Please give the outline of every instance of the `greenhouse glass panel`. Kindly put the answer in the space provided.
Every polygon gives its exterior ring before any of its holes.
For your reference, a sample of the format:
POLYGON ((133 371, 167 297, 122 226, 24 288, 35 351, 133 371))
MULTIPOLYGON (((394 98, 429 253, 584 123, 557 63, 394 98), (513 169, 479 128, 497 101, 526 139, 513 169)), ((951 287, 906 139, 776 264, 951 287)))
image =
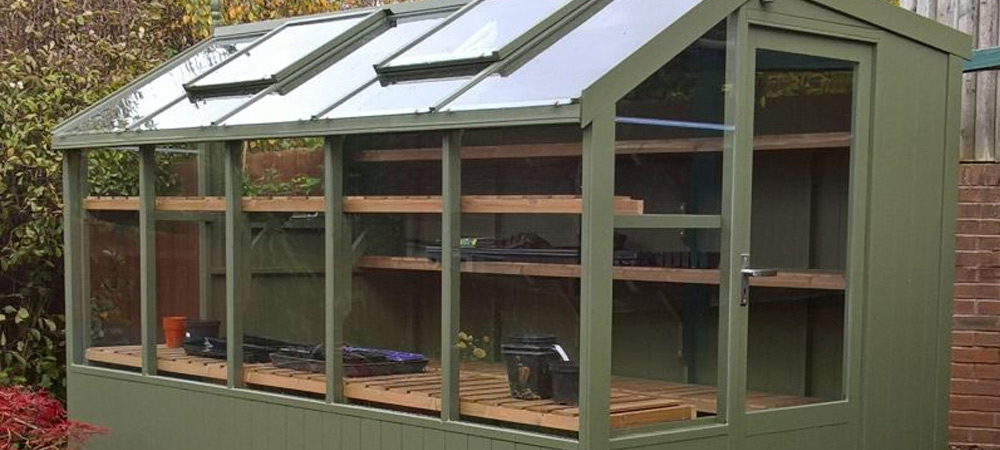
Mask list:
POLYGON ((469 81, 469 77, 451 78, 428 81, 404 82, 383 86, 379 82, 375 82, 326 114, 323 118, 328 119, 384 115, 429 112, 430 108, 458 89, 469 81))
POLYGON ((251 364, 263 363, 262 367, 247 369, 254 375, 265 373, 286 373, 284 379, 276 377, 267 382, 253 383, 247 389, 272 391, 276 388, 285 388, 291 379, 308 379, 308 386, 300 381, 301 389, 286 394, 316 398, 325 393, 325 374, 324 257, 325 219, 323 215, 322 165, 323 159, 322 138, 309 138, 247 141, 241 160, 244 165, 244 197, 254 201, 262 208, 249 213, 250 236, 248 240, 250 281, 249 290, 241 305, 244 336, 244 363, 251 364), (293 202, 302 206, 287 208, 293 202))
POLYGON ((237 96, 208 98, 192 100, 185 98, 181 99, 173 105, 141 125, 140 128, 147 130, 168 129, 189 128, 212 125, 218 119, 253 97, 252 95, 239 95, 237 96))
POLYGON ((224 122, 227 125, 285 122, 300 120, 308 120, 377 76, 373 68, 375 64, 442 21, 443 15, 424 15, 410 19, 400 19, 395 26, 383 32, 307 81, 286 93, 275 91, 267 93, 248 107, 224 122))
MULTIPOLYGON (((441 273, 413 268, 429 263, 426 247, 441 240, 441 213, 431 208, 415 211, 411 206, 431 196, 439 198, 442 192, 441 135, 435 132, 355 135, 345 139, 343 168, 345 229, 350 231, 351 248, 345 251, 353 268, 348 279, 350 298, 339 306, 342 319, 344 388, 347 401, 382 409, 400 409, 391 403, 371 403, 364 398, 365 377, 393 375, 413 384, 416 376, 421 389, 440 390, 441 377, 433 375, 441 357, 441 273), (421 161, 379 161, 378 156, 398 154, 399 149, 427 148, 432 158, 421 161), (402 264, 398 270, 386 270, 394 264, 402 264)), ((408 412, 436 417, 439 412, 419 407, 408 412)))
POLYGON ((559 40, 522 65, 513 62, 482 81, 448 105, 448 109, 475 109, 501 105, 555 103, 579 98, 583 90, 693 8, 701 0, 681 0, 666 2, 659 0, 615 0, 559 40))
POLYGON ((184 84, 206 72, 232 55, 247 47, 258 35, 213 40, 204 47, 160 76, 139 84, 128 91, 118 100, 107 104, 91 113, 77 126, 71 131, 76 132, 89 132, 122 131, 143 119, 184 94, 184 84))
POLYGON ((384 66, 392 68, 495 56, 503 46, 509 43, 570 0, 484 0, 441 29, 391 60, 384 66))
POLYGON ((273 80, 276 74, 345 32, 363 20, 364 16, 360 15, 334 18, 329 20, 300 22, 289 24, 265 38, 259 43, 240 55, 228 61, 219 69, 190 84, 195 87, 273 80))
POLYGON ((138 195, 138 152, 115 149, 96 149, 86 152, 88 196, 83 199, 83 244, 87 251, 83 264, 86 270, 83 297, 84 325, 89 332, 86 336, 87 358, 93 365, 93 355, 109 347, 138 346, 141 342, 140 253, 139 215, 136 211, 108 209, 101 199, 135 199, 138 195))

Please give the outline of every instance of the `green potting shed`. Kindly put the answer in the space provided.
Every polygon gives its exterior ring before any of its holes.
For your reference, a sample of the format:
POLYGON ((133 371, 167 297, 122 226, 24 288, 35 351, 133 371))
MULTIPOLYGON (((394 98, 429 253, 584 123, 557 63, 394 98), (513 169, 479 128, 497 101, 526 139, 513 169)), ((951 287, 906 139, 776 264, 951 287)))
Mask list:
POLYGON ((946 447, 954 223, 962 69, 971 47, 970 37, 877 0, 431 0, 333 14, 216 28, 213 36, 64 123, 54 132, 53 144, 64 151, 65 240, 70 415, 112 430, 92 443, 94 449, 607 449, 928 450, 946 447))

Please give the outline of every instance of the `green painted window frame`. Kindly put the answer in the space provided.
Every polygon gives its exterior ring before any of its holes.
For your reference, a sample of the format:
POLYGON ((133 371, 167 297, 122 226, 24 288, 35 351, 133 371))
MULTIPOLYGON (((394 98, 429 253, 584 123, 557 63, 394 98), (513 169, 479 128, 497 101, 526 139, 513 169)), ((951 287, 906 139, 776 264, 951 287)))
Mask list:
MULTIPOLYGON (((730 330, 741 345, 730 364, 737 368, 735 390, 731 395, 735 416, 739 418, 739 431, 746 437, 794 429, 805 426, 811 427, 849 423, 857 419, 860 406, 863 311, 866 302, 865 287, 869 178, 868 173, 871 159, 874 101, 877 43, 866 39, 856 39, 810 30, 799 30, 763 23, 752 23, 750 29, 750 43, 746 56, 750 75, 755 72, 757 51, 767 50, 840 60, 855 64, 853 98, 852 128, 853 144, 851 148, 849 185, 847 251, 845 270, 846 277, 843 384, 843 399, 804 406, 751 412, 745 411, 746 375, 748 368, 746 345, 748 334, 749 308, 740 308, 737 322, 730 330)), ((741 138, 752 140, 736 144, 742 153, 737 157, 748 173, 741 201, 749 204, 752 191, 752 175, 753 155, 752 149, 754 109, 752 103, 743 105, 738 127, 751 130, 741 138)), ((744 229, 737 247, 747 254, 750 248, 750 208, 733 216, 735 227, 744 229)))

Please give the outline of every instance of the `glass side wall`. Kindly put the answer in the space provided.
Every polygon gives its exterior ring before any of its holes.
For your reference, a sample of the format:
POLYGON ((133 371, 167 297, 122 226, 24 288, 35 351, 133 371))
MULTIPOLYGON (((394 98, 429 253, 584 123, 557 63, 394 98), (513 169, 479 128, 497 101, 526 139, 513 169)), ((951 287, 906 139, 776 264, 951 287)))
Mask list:
MULTIPOLYGON (((459 384, 462 420, 553 434, 574 435, 578 425, 578 389, 580 334, 580 251, 582 192, 582 134, 579 125, 467 130, 462 140, 461 185, 463 200, 461 220, 461 312, 458 335, 453 338, 461 357, 459 384)), ((430 258, 440 258, 440 247, 429 249, 430 258)))
MULTIPOLYGON (((171 145, 156 147, 157 211, 155 225, 156 317, 158 353, 161 376, 187 378, 201 374, 191 365, 172 365, 169 361, 190 356, 191 348, 203 344, 204 338, 217 339, 224 333, 225 306, 224 214, 221 210, 224 187, 222 180, 222 152, 213 153, 208 145, 171 145)), ((214 379, 201 379, 221 383, 225 382, 225 371, 214 372, 214 379)))
POLYGON ((851 140, 855 66, 851 62, 763 50, 757 52, 755 135, 756 141, 798 142, 803 145, 779 147, 758 145, 754 152, 751 235, 751 263, 754 268, 778 268, 778 276, 754 279, 751 285, 747 354, 747 410, 755 411, 844 399, 845 279, 850 180, 851 140))
POLYGON ((323 140, 319 138, 245 141, 242 155, 244 203, 249 229, 244 241, 248 260, 245 267, 249 272, 249 292, 240 305, 243 325, 245 380, 249 389, 279 392, 288 395, 321 398, 325 395, 325 267, 325 225, 322 183, 323 171, 323 140))
POLYGON ((339 305, 343 331, 344 395, 348 402, 384 409, 409 412, 437 417, 439 413, 433 404, 433 398, 440 395, 441 378, 438 372, 440 358, 441 270, 428 256, 427 248, 440 241, 441 136, 438 132, 350 136, 345 139, 344 203, 350 248, 344 248, 340 257, 353 262, 353 274, 350 278, 349 303, 339 305), (371 377, 382 377, 393 375, 384 385, 369 385, 371 377), (405 155, 425 155, 414 159, 405 155))
MULTIPOLYGON (((677 421, 682 426, 693 418, 718 416, 719 358, 719 266, 721 259, 720 229, 681 229, 665 223, 641 222, 657 215, 720 215, 721 209, 723 146, 726 133, 732 130, 725 118, 726 48, 726 25, 723 21, 617 102, 615 197, 639 203, 638 209, 618 212, 619 219, 634 219, 619 223, 615 231, 612 337, 612 410, 629 409, 631 405, 654 405, 634 424, 640 427, 677 421)), ((623 432, 619 423, 629 415, 612 413, 612 431, 623 432)))
POLYGON ((129 346, 137 363, 129 366, 115 365, 115 368, 139 371, 139 348, 141 344, 140 291, 140 259, 138 217, 138 153, 133 151, 101 149, 86 152, 88 192, 84 192, 84 252, 86 256, 83 279, 84 323, 89 329, 85 358, 89 364, 105 365, 118 359, 111 348, 129 346))

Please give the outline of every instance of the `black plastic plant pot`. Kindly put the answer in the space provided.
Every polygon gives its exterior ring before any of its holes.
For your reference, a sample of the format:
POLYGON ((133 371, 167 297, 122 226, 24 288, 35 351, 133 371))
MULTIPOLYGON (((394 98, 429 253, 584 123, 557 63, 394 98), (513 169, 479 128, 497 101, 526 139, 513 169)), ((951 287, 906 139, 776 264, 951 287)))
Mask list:
POLYGON ((556 337, 552 335, 525 335, 513 337, 509 342, 502 345, 502 352, 505 360, 509 382, 511 396, 518 399, 530 400, 547 399, 552 398, 552 383, 549 371, 549 366, 551 362, 561 361, 559 354, 555 351, 556 337))
POLYGON ((551 362, 549 367, 552 381, 552 387, 553 401, 561 404, 574 406, 578 405, 579 387, 579 366, 577 362, 563 361, 551 362))
POLYGON ((186 333, 185 339, 218 338, 221 322, 217 320, 201 320, 189 319, 185 321, 186 333))

